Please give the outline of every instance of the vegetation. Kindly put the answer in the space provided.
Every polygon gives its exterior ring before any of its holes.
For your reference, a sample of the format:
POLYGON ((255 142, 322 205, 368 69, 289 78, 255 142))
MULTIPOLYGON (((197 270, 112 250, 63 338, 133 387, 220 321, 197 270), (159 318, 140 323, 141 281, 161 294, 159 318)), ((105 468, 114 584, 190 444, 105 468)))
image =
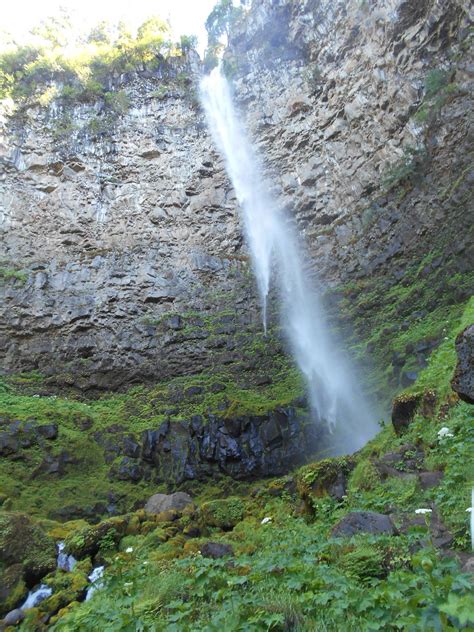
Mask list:
POLYGON ((33 31, 31 41, 26 44, 12 44, 0 54, 0 98, 10 97, 17 101, 36 97, 42 105, 47 105, 52 99, 59 98, 67 102, 86 102, 102 96, 117 113, 127 108, 123 93, 110 91, 110 82, 113 77, 145 68, 156 69, 171 56, 186 52, 197 43, 195 36, 182 36, 178 45, 173 42, 168 24, 157 17, 151 17, 142 24, 134 36, 122 22, 115 28, 104 22, 98 25, 86 36, 74 41, 70 18, 62 12, 59 17, 49 18, 33 31))

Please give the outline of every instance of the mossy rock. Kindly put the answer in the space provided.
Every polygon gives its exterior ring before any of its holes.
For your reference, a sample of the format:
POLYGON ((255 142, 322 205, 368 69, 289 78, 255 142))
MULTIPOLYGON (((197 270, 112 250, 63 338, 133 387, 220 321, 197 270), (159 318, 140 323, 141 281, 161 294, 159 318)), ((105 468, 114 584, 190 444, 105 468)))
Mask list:
POLYGON ((26 515, 21 513, 3 512, 0 516, 0 562, 8 566, 18 564, 22 565, 24 579, 28 585, 33 585, 50 572, 56 568, 56 548, 54 540, 48 536, 45 532, 26 515))
POLYGON ((297 473, 297 489, 299 494, 303 500, 307 509, 312 512, 314 499, 330 496, 339 500, 343 497, 346 491, 348 474, 353 470, 355 463, 353 457, 338 457, 334 458, 330 458, 304 466, 297 473))
POLYGON ((380 475, 377 469, 370 459, 362 460, 356 466, 349 479, 348 487, 350 492, 357 491, 371 491, 380 481, 380 475))
POLYGON ((88 576, 93 566, 89 560, 84 560, 76 565, 73 571, 69 572, 64 572, 59 570, 45 578, 44 582, 53 589, 53 594, 48 598, 39 604, 38 611, 49 618, 51 616, 68 607, 72 603, 83 599, 89 585, 88 576))
POLYGON ((28 591, 26 584, 23 578, 23 568, 21 564, 16 564, 7 568, 2 572, 0 572, 0 616, 5 614, 19 605, 26 596, 28 591))
POLYGON ((109 546, 117 546, 121 539, 126 533, 130 519, 130 515, 112 518, 107 520, 86 528, 74 533, 66 538, 65 543, 65 551, 73 556, 77 559, 82 559, 88 556, 94 556, 105 542, 109 546))
POLYGON ((239 522, 244 518, 244 505, 241 499, 237 497, 229 497, 231 498, 215 500, 204 503, 201 507, 201 519, 203 526, 216 527, 225 530, 230 530, 239 522))

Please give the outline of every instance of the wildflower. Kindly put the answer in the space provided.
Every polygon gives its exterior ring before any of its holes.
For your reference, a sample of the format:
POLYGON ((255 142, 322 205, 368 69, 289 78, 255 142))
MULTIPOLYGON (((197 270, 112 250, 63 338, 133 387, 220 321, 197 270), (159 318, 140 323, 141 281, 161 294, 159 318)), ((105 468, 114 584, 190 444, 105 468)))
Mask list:
POLYGON ((132 553, 133 551, 133 547, 128 547, 125 552, 128 553, 132 553))
POLYGON ((148 561, 144 561, 143 564, 143 565, 147 565, 150 563, 148 561))
POLYGON ((446 437, 451 437, 455 436, 450 432, 450 429, 446 427, 442 427, 438 432, 438 438, 440 439, 446 437))
POLYGON ((470 507, 466 509, 466 512, 472 513, 473 511, 473 509, 474 508, 470 507))
POLYGON ((125 582, 124 584, 124 588, 128 588, 133 586, 133 582, 125 582))
POLYGON ((427 514, 432 512, 432 509, 426 508, 417 508, 419 509, 415 509, 415 513, 418 514, 427 514))
POLYGON ((272 518, 270 517, 264 517, 261 522, 262 525, 270 523, 272 520, 272 518))

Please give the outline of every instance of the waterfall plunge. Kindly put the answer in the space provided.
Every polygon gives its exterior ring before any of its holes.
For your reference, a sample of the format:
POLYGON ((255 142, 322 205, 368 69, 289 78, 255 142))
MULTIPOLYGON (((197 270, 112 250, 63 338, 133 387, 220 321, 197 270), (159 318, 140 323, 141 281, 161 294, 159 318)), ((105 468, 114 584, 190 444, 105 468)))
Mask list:
POLYGON ((227 171, 234 187, 243 215, 244 224, 261 301, 264 326, 266 332, 267 307, 272 271, 278 281, 281 298, 282 322, 294 357, 306 380, 311 407, 317 423, 326 423, 332 435, 330 451, 332 455, 352 452, 366 443, 378 431, 376 420, 363 398, 344 358, 331 340, 320 303, 315 292, 304 275, 298 240, 285 216, 272 197, 263 179, 256 155, 235 112, 228 84, 220 69, 216 68, 201 81, 201 97, 211 133, 218 148, 225 158, 227 171))

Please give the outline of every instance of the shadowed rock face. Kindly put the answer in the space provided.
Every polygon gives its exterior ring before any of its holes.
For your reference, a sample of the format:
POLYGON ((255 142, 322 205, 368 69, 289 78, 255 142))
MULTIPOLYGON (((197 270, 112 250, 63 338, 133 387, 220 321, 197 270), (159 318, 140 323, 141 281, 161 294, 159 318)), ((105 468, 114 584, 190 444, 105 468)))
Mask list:
MULTIPOLYGON (((185 480, 202 479, 219 472, 237 479, 252 479, 264 476, 281 475, 291 467, 304 461, 317 445, 317 434, 313 424, 297 419, 294 408, 285 408, 257 417, 249 416, 227 419, 210 416, 206 419, 195 417, 188 422, 166 422, 156 429, 145 431, 136 443, 136 451, 133 456, 123 456, 118 464, 112 467, 110 475, 120 480, 152 480, 159 482, 179 483, 185 480)), ((120 455, 127 454, 122 435, 108 435, 105 449, 120 455)), ((102 444, 102 437, 97 438, 102 444)))
POLYGON ((470 325, 459 334, 456 339, 456 350, 458 358, 454 376, 451 382, 453 390, 458 393, 460 398, 470 404, 474 404, 474 325, 470 325))

